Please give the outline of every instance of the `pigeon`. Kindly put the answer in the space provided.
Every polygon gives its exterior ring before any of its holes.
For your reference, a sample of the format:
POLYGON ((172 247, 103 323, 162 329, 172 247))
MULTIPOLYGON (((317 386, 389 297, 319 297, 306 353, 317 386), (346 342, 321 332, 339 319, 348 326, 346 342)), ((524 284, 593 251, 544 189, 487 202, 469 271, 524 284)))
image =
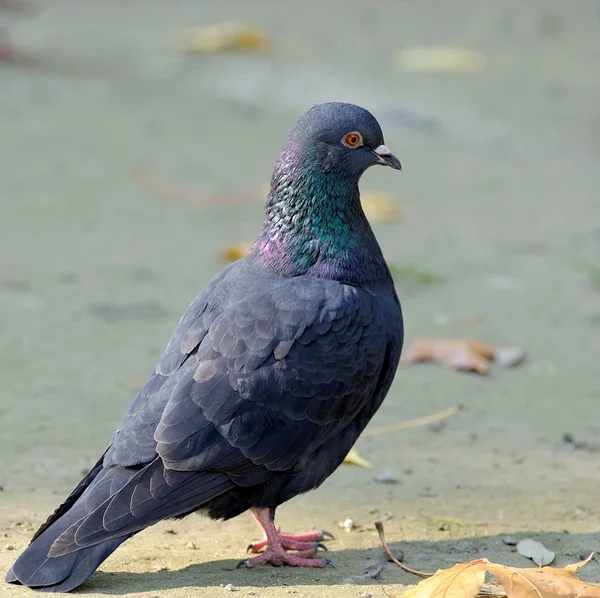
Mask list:
POLYGON ((68 497, 44 523, 7 573, 6 581, 48 592, 67 592, 81 585, 122 543, 145 528, 167 518, 180 518, 198 510, 215 519, 230 519, 250 510, 265 535, 248 549, 258 555, 241 561, 239 566, 253 568, 261 564, 320 567, 334 564, 318 557, 328 532, 285 534, 273 523, 277 506, 322 484, 339 466, 388 393, 399 362, 404 337, 401 308, 388 267, 360 204, 358 181, 365 170, 375 164, 401 169, 400 161, 386 147, 380 125, 371 113, 356 105, 333 102, 313 106, 293 127, 275 164, 262 231, 246 256, 218 272, 191 304, 177 326, 156 368, 130 405, 104 454, 68 497))

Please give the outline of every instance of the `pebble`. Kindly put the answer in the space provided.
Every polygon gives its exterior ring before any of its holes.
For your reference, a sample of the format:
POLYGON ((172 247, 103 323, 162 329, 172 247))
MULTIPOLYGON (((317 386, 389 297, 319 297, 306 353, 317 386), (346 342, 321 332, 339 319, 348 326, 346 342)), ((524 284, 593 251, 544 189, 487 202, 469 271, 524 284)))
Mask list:
POLYGON ((228 591, 233 592, 238 590, 238 588, 232 584, 228 584, 224 586, 224 590, 228 591))
MULTIPOLYGON (((579 554, 579 558, 580 560, 584 560, 588 558, 591 553, 595 551, 589 550, 585 550, 587 551, 584 551, 579 554)), ((595 555, 592 559, 593 560, 597 560, 595 555)))
POLYGON ((519 365, 525 360, 525 351, 520 347, 507 347, 498 349, 494 354, 494 362, 503 367, 514 367, 519 365))
POLYGON ((189 541, 188 541, 185 546, 189 549, 196 549, 197 547, 193 542, 189 541))
POLYGON ((16 550, 16 548, 15 546, 11 544, 8 544, 4 546, 5 550, 10 551, 16 550))
POLYGON ((505 536, 502 539, 503 543, 510 546, 515 546, 518 542, 518 541, 515 537, 511 536, 505 536))
POLYGON ((345 531, 350 532, 354 529, 354 524, 353 520, 348 518, 342 522, 341 523, 339 527, 340 527, 345 530, 345 531))
POLYGON ((399 479, 395 477, 388 473, 384 473, 374 478, 374 481, 378 483, 391 485, 398 484, 400 483, 399 479))

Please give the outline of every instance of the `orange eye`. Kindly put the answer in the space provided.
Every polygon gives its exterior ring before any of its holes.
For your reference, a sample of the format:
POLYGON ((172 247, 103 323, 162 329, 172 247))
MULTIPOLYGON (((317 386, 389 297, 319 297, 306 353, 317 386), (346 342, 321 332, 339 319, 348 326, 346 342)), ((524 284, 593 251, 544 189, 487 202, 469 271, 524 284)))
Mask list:
POLYGON ((363 144, 362 135, 356 131, 346 134, 342 140, 343 145, 350 148, 355 148, 363 144))

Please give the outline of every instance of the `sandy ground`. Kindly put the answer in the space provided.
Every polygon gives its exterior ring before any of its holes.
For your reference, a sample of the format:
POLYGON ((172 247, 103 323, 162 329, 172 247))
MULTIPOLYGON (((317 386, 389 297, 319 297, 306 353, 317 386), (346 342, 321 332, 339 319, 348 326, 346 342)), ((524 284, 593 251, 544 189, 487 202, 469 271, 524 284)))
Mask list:
MULTIPOLYGON (((224 524, 193 517, 147 530, 118 550, 80 591, 89 595, 220 596, 231 583, 242 596, 381 596, 415 580, 389 565, 378 580, 364 579, 365 568, 381 556, 372 522, 384 518, 389 541, 413 566, 433 570, 482 555, 502 563, 528 565, 501 540, 504 534, 536 537, 556 552, 559 565, 578 559, 581 552, 600 549, 599 471, 600 467, 600 203, 598 199, 600 23, 594 3, 532 0, 527 2, 348 0, 290 2, 250 1, 195 2, 54 0, 32 16, 4 20, 15 40, 42 57, 31 69, 0 65, 0 494, 0 569, 3 573, 33 532, 102 452, 129 401, 155 363, 181 313, 210 276, 223 265, 217 254, 226 244, 253 239, 262 219, 260 202, 198 206, 167 201, 139 187, 131 171, 140 166, 173 185, 216 195, 251 191, 264 185, 286 132, 301 112, 317 101, 340 100, 364 104, 380 118, 388 145, 403 161, 403 174, 374 169, 364 177, 363 188, 391 192, 403 206, 405 221, 375 226, 388 261, 417 280, 398 279, 408 341, 417 336, 475 336, 496 345, 519 345, 527 349, 528 362, 514 371, 495 368, 488 379, 427 366, 402 369, 373 426, 402 421, 463 403, 465 410, 441 425, 359 440, 358 450, 375 465, 371 470, 343 466, 321 489, 282 507, 278 518, 285 529, 326 528, 337 536, 329 545, 337 570, 234 569, 257 530, 249 516, 224 524), (173 35, 186 28, 230 19, 255 21, 271 36, 276 52, 186 57, 174 50, 173 35), (483 51, 487 68, 477 76, 406 74, 395 69, 394 52, 405 45, 460 45, 483 51), (368 528, 349 534, 336 526, 347 517, 368 528), (397 477, 395 486, 373 481, 381 473, 397 477)), ((600 565, 592 561, 582 575, 600 583, 600 565)), ((27 589, 2 586, 1 596, 26 596, 27 589)))

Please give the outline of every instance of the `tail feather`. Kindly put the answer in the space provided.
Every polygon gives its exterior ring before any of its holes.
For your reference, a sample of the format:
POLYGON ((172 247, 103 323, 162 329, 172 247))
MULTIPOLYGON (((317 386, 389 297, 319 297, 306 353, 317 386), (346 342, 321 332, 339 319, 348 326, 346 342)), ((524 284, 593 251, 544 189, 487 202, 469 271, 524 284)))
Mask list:
POLYGON ((46 546, 41 546, 36 543, 32 544, 19 558, 7 573, 5 580, 10 583, 19 583, 43 592, 69 592, 87 581, 105 559, 125 541, 127 536, 75 552, 59 558, 49 558, 45 550, 46 546))
POLYGON ((102 544, 76 551, 58 558, 52 558, 48 556, 50 548, 57 537, 75 522, 84 518, 77 506, 43 531, 27 548, 19 557, 8 572, 5 579, 10 583, 19 583, 42 591, 53 592, 67 592, 78 586, 88 579, 102 562, 123 542, 130 536, 124 536, 102 544))
POLYGON ((166 470, 158 457, 147 465, 134 468, 110 467, 97 470, 85 489, 78 488, 40 529, 32 542, 16 561, 6 576, 6 582, 23 584, 40 591, 55 592, 66 592, 77 587, 87 580, 104 560, 123 542, 136 533, 162 519, 186 514, 195 510, 214 498, 230 490, 234 485, 228 476, 211 472, 182 472, 166 470))

